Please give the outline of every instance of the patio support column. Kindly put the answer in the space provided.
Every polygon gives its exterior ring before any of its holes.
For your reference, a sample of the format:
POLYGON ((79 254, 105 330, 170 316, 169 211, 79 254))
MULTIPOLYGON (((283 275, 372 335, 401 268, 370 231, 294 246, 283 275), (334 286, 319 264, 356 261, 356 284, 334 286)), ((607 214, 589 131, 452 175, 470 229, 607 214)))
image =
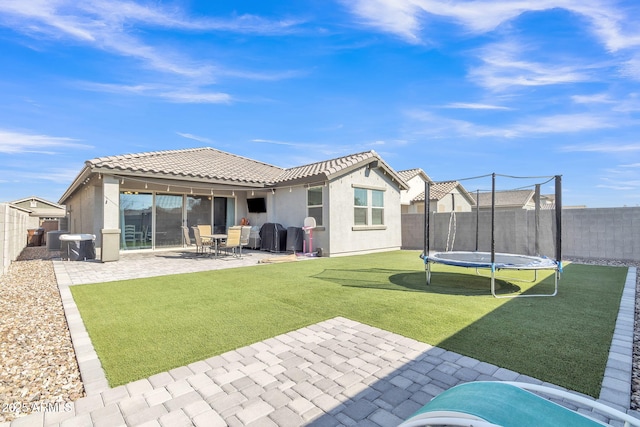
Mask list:
POLYGON ((103 189, 102 193, 103 197, 102 203, 103 211, 102 219, 101 260, 103 262, 119 260, 120 238, 119 220, 120 214, 119 201, 120 185, 120 181, 114 177, 105 175, 102 180, 103 189))

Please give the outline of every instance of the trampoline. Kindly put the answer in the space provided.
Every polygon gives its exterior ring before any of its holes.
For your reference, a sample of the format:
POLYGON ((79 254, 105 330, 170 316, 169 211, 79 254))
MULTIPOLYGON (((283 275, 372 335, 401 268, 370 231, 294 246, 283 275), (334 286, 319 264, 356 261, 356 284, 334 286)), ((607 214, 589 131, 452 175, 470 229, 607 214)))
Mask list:
MULTIPOLYGON (((560 175, 541 178, 551 178, 547 182, 555 179, 555 226, 556 230, 555 247, 556 260, 544 256, 507 253, 500 253, 495 251, 495 187, 496 173, 490 175, 492 179, 491 200, 491 252, 478 251, 478 220, 476 220, 476 251, 453 251, 453 243, 455 236, 455 211, 452 211, 449 234, 451 234, 452 223, 454 228, 454 239, 447 234, 446 251, 431 254, 429 233, 430 187, 433 183, 425 182, 425 224, 424 249, 420 257, 424 260, 427 286, 431 284, 431 264, 435 263, 464 268, 474 268, 479 276, 481 270, 490 270, 491 288, 492 295, 497 298, 529 297, 544 296, 555 296, 558 291, 558 281, 562 272, 562 258, 561 245, 562 228, 561 179, 560 175), (529 283, 537 282, 537 270, 553 270, 555 280, 553 293, 531 293, 512 295, 496 295, 496 272, 502 270, 528 270, 533 271, 534 277, 529 283), (448 249, 451 241, 451 251, 448 249)), ((539 202, 540 188, 542 184, 536 184, 536 254, 538 252, 539 202)), ((500 278, 504 279, 523 282, 528 281, 518 278, 500 278)), ((479 208, 476 208, 476 219, 479 215, 479 208)), ((509 178, 533 178, 531 177, 514 177, 509 178)))
MULTIPOLYGON (((427 284, 429 285, 431 281, 431 263, 436 263, 451 266, 476 269, 476 273, 480 275, 480 269, 491 270, 491 292, 494 297, 506 297, 497 295, 495 283, 496 272, 502 270, 530 270, 534 272, 534 277, 530 282, 537 282, 537 270, 556 270, 554 288, 553 293, 547 294, 524 294, 518 296, 556 296, 558 289, 558 284, 559 272, 561 272, 561 263, 547 257, 543 257, 523 255, 503 253, 494 253, 492 258, 492 252, 451 251, 436 253, 427 257, 423 257, 426 267, 427 284)), ((511 278, 511 280, 518 281, 524 281, 521 279, 517 279, 511 278)))

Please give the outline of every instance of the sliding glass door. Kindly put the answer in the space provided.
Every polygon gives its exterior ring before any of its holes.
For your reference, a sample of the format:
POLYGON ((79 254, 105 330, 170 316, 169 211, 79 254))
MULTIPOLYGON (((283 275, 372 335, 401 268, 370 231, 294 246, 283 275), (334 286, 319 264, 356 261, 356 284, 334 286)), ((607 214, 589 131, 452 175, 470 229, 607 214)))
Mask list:
POLYGON ((145 249, 152 249, 152 232, 152 212, 153 198, 152 194, 139 194, 124 192, 120 194, 120 218, 121 240, 120 246, 122 250, 145 249))
POLYGON ((192 226, 203 225, 212 225, 212 200, 211 196, 190 196, 187 197, 187 202, 186 223, 189 228, 190 235, 193 239, 193 232, 191 229, 192 226))
POLYGON ((120 208, 121 250, 147 249, 169 247, 181 247, 183 243, 183 235, 182 228, 183 224, 189 226, 191 238, 193 238, 191 227, 199 224, 212 225, 212 233, 225 234, 229 226, 234 225, 235 219, 235 198, 173 194, 157 194, 145 193, 141 194, 125 191, 120 193, 120 208))
POLYGON ((155 237, 155 247, 176 247, 182 245, 183 237, 182 229, 183 207, 183 195, 156 194, 155 218, 156 222, 155 237))

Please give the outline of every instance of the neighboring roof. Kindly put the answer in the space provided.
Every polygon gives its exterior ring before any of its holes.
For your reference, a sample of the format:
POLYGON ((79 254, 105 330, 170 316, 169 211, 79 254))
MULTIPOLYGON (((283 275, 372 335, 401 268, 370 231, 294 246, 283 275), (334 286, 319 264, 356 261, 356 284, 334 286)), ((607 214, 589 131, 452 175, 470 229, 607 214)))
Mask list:
POLYGON ((104 173, 130 175, 152 178, 195 180, 210 183, 232 184, 247 186, 271 186, 315 178, 322 179, 331 179, 368 164, 379 168, 397 182, 401 189, 407 189, 407 185, 397 173, 373 150, 297 167, 285 169, 208 147, 199 148, 150 152, 103 157, 86 161, 82 170, 60 200, 64 201, 93 173, 104 173))
MULTIPOLYGON (((459 188, 460 193, 469 200, 471 204, 475 204, 475 200, 460 183, 459 181, 448 181, 444 182, 439 182, 435 183, 431 186, 429 190, 430 194, 430 201, 438 201, 444 198, 446 195, 451 193, 454 189, 459 188)), ((425 192, 423 191, 417 196, 413 200, 413 202, 425 202, 425 192)))
POLYGON ((414 168, 412 169, 405 170, 401 171, 398 171, 398 175, 406 182, 407 182, 416 176, 420 175, 423 179, 424 181, 429 182, 433 182, 429 176, 420 168, 414 168))
POLYGON ((36 196, 29 197, 9 202, 10 205, 14 207, 28 212, 31 217, 48 218, 58 218, 66 216, 66 207, 64 206, 47 200, 36 196), (33 202, 36 202, 34 207, 33 202))
POLYGON ((15 205, 19 205, 22 203, 26 202, 30 202, 34 200, 40 203, 50 206, 54 208, 62 209, 62 210, 66 209, 65 206, 59 204, 54 202, 49 201, 45 199, 35 196, 30 196, 32 197, 27 197, 22 199, 16 200, 9 202, 11 204, 15 205))
MULTIPOLYGON (((495 191, 495 205, 498 207, 523 207, 529 203, 534 198, 534 190, 512 190, 508 191, 495 191)), ((479 193, 478 207, 481 208, 491 207, 492 203, 492 193, 490 192, 479 193)), ((472 197, 476 200, 476 195, 472 193, 472 197)))

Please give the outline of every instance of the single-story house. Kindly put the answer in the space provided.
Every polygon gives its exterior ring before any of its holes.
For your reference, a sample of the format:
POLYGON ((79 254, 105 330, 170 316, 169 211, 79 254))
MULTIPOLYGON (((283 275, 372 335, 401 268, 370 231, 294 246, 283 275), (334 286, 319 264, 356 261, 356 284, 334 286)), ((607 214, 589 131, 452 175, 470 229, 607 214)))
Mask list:
POLYGON ((65 229, 67 224, 66 219, 66 206, 52 202, 36 196, 32 196, 10 202, 12 206, 16 207, 28 212, 27 231, 26 239, 28 245, 33 246, 46 245, 47 233, 51 231, 65 229))
POLYGON ((44 222, 49 221, 57 222, 66 217, 66 210, 65 206, 46 200, 36 196, 32 196, 9 202, 11 205, 19 207, 29 212, 29 219, 27 224, 27 228, 32 229, 40 228, 44 222))
POLYGON ((96 247, 101 248, 103 261, 115 260, 120 250, 150 250, 181 247, 183 243, 182 225, 210 224, 214 233, 226 232, 227 227, 247 221, 254 227, 273 222, 284 227, 302 227, 306 217, 315 217, 316 227, 312 232, 313 249, 322 248, 322 256, 334 256, 400 249, 401 243, 400 192, 409 188, 399 175, 374 150, 291 168, 282 168, 208 147, 150 152, 102 157, 86 161, 84 166, 59 201, 67 206, 70 233, 96 234, 96 247), (123 238, 125 227, 131 232, 128 239, 123 238))
POLYGON ((408 185, 410 189, 402 191, 402 213, 424 213, 425 209, 425 183, 430 183, 430 209, 434 212, 469 212, 475 204, 475 200, 458 181, 435 182, 420 168, 416 168, 397 172, 408 185))

